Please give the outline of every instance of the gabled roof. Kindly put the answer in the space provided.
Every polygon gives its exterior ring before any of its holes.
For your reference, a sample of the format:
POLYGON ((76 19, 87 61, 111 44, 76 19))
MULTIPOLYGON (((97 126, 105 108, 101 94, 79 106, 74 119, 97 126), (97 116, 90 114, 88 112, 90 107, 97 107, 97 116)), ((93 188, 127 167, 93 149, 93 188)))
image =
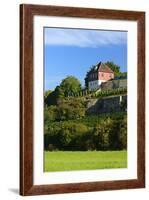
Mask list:
POLYGON ((99 62, 99 63, 93 66, 92 67, 88 73, 89 74, 94 72, 98 72, 96 71, 100 72, 111 73, 115 73, 110 69, 112 68, 110 68, 105 64, 101 62, 99 62))
POLYGON ((109 67, 105 64, 101 62, 97 64, 98 67, 98 71, 101 72, 114 73, 111 69, 110 67, 109 67))

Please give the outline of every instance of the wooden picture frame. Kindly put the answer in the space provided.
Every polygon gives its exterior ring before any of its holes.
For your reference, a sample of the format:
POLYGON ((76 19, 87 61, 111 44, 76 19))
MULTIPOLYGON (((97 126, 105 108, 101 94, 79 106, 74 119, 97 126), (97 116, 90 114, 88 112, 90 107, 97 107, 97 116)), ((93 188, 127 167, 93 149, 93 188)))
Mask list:
POLYGON ((24 196, 29 195, 38 195, 51 194, 95 191, 120 189, 139 188, 145 187, 145 12, 113 10, 86 8, 64 7, 53 6, 37 5, 30 5, 24 4, 20 6, 20 194, 24 196), (137 82, 138 80, 137 94, 138 98, 137 99, 137 179, 124 180, 102 181, 89 182, 77 183, 72 183, 56 184, 34 185, 33 178, 33 172, 34 168, 33 163, 33 120, 34 122, 33 113, 33 82, 34 84, 33 75, 34 68, 33 59, 33 18, 35 15, 44 16, 52 16, 67 17, 80 18, 101 19, 120 20, 137 21, 137 54, 138 58, 137 63, 137 82))

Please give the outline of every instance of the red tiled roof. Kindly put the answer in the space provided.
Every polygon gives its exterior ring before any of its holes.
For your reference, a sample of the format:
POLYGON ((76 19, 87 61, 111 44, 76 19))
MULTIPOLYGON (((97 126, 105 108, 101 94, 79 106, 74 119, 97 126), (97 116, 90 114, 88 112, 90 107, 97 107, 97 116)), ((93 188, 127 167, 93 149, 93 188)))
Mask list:
POLYGON ((115 73, 110 69, 112 68, 110 68, 106 65, 103 63, 101 62, 97 64, 98 68, 99 73, 100 72, 113 73, 115 73))

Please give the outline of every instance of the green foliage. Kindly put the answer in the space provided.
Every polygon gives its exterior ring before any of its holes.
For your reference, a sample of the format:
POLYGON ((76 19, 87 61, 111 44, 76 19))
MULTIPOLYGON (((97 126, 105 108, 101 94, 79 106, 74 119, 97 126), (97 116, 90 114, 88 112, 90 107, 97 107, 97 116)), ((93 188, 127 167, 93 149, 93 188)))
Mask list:
POLYGON ((56 147, 52 144, 49 144, 48 146, 48 150, 51 151, 57 151, 56 147))
POLYGON ((57 86, 54 91, 49 94, 45 99, 45 104, 48 105, 57 105, 58 104, 60 100, 64 98, 64 90, 59 86, 57 86))
POLYGON ((127 118, 126 114, 122 113, 117 113, 119 114, 115 114, 109 115, 111 114, 96 116, 90 116, 80 119, 75 119, 66 121, 52 122, 47 125, 48 129, 46 130, 45 139, 45 149, 49 150, 49 144, 53 144, 54 147, 59 150, 73 150, 71 151, 80 150, 119 150, 126 149, 127 147, 127 118))
POLYGON ((120 72, 120 66, 111 61, 107 61, 105 64, 109 67, 110 67, 112 71, 113 71, 115 75, 118 75, 120 72))
MULTIPOLYGON (((44 148, 49 151, 64 150, 80 151, 95 150, 121 150, 127 148, 127 117, 125 112, 127 107, 127 101, 123 100, 120 105, 123 112, 121 113, 105 114, 93 116, 88 116, 86 112, 86 105, 89 98, 100 98, 108 96, 127 94, 127 88, 121 88, 110 90, 105 90, 96 92, 85 89, 81 90, 81 86, 80 82, 74 76, 69 76, 63 80, 60 85, 56 87, 54 91, 47 91, 45 94, 44 124, 44 148)), ((114 62, 111 65, 115 71, 115 73, 119 73, 119 66, 114 66, 114 62)))
POLYGON ((64 79, 62 81, 60 85, 60 89, 61 87, 64 92, 65 96, 68 96, 72 94, 73 93, 78 93, 81 89, 81 84, 79 80, 73 76, 69 76, 64 79))
POLYGON ((121 72, 118 74, 119 78, 126 78, 127 76, 127 72, 121 72))
POLYGON ((103 90, 100 91, 96 93, 96 97, 105 97, 109 96, 118 95, 126 94, 127 92, 127 88, 117 88, 117 89, 103 90))
POLYGON ((63 94, 65 93, 64 89, 60 86, 57 86, 55 89, 55 96, 57 99, 62 98, 66 95, 63 94))
POLYGON ((113 72, 114 72, 116 78, 117 76, 123 78, 121 77, 126 77, 127 76, 127 72, 121 72, 120 70, 120 66, 111 61, 107 61, 105 64, 109 67, 110 67, 113 72))
POLYGON ((127 149, 127 118, 125 117, 122 122, 120 126, 120 131, 119 129, 120 134, 119 137, 120 145, 122 149, 127 149))
POLYGON ((69 120, 72 119, 79 119, 85 116, 86 109, 85 106, 84 101, 79 99, 74 100, 73 97, 71 100, 71 97, 69 101, 68 99, 66 103, 64 99, 58 102, 58 105, 45 106, 45 112, 44 110, 45 118, 44 116, 45 125, 45 127, 47 123, 53 121, 69 120))
POLYGON ((73 76, 69 76, 62 80, 62 81, 60 85, 56 87, 54 91, 52 92, 48 92, 47 90, 45 97, 45 104, 49 106, 52 105, 56 105, 60 103, 58 102, 61 102, 65 97, 72 96, 81 96, 82 94, 80 81, 76 78, 73 76))
POLYGON ((93 132, 93 133, 95 137, 95 141, 97 150, 108 150, 109 148, 109 136, 111 129, 111 120, 112 119, 108 118, 105 120, 100 120, 102 121, 98 124, 96 126, 93 132))
POLYGON ((45 97, 44 101, 45 105, 49 106, 50 105, 56 105, 57 103, 58 98, 57 95, 57 91, 54 91, 50 93, 50 95, 49 93, 47 97, 45 97))
POLYGON ((50 107, 45 106, 44 113, 45 118, 44 116, 45 125, 47 123, 45 122, 51 121, 55 121, 57 118, 57 107, 55 105, 51 105, 50 107))
POLYGON ((44 92, 44 97, 47 98, 47 96, 53 91, 50 90, 48 90, 44 92))
POLYGON ((114 89, 108 89, 95 91, 83 90, 79 92, 75 93, 72 93, 68 96, 71 97, 84 97, 89 98, 89 97, 93 98, 104 97, 116 95, 126 94, 127 92, 127 88, 118 88, 114 89))

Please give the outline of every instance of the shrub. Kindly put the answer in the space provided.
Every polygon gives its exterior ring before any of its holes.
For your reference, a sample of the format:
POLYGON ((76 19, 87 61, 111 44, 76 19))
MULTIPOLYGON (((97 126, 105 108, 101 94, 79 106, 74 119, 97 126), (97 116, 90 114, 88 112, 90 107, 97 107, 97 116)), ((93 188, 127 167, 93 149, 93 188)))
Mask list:
POLYGON ((53 144, 49 144, 48 146, 48 150, 51 151, 57 150, 54 146, 53 144))
POLYGON ((124 118, 121 125, 120 132, 120 137, 119 135, 120 141, 120 148, 123 149, 127 149, 127 119, 125 116, 124 118))
POLYGON ((127 147, 127 117, 125 113, 115 113, 111 114, 107 114, 96 116, 88 116, 84 118, 80 119, 76 119, 65 121, 50 122, 47 126, 46 133, 44 136, 45 143, 44 144, 45 149, 49 150, 49 143, 50 145, 50 149, 52 150, 56 149, 61 150, 84 150, 82 151, 91 150, 119 150, 126 149, 127 147), (53 147, 51 145, 52 143, 53 147))
POLYGON ((57 118, 57 107, 53 105, 50 106, 45 108, 44 111, 44 120, 46 124, 46 121, 55 121, 57 118))

